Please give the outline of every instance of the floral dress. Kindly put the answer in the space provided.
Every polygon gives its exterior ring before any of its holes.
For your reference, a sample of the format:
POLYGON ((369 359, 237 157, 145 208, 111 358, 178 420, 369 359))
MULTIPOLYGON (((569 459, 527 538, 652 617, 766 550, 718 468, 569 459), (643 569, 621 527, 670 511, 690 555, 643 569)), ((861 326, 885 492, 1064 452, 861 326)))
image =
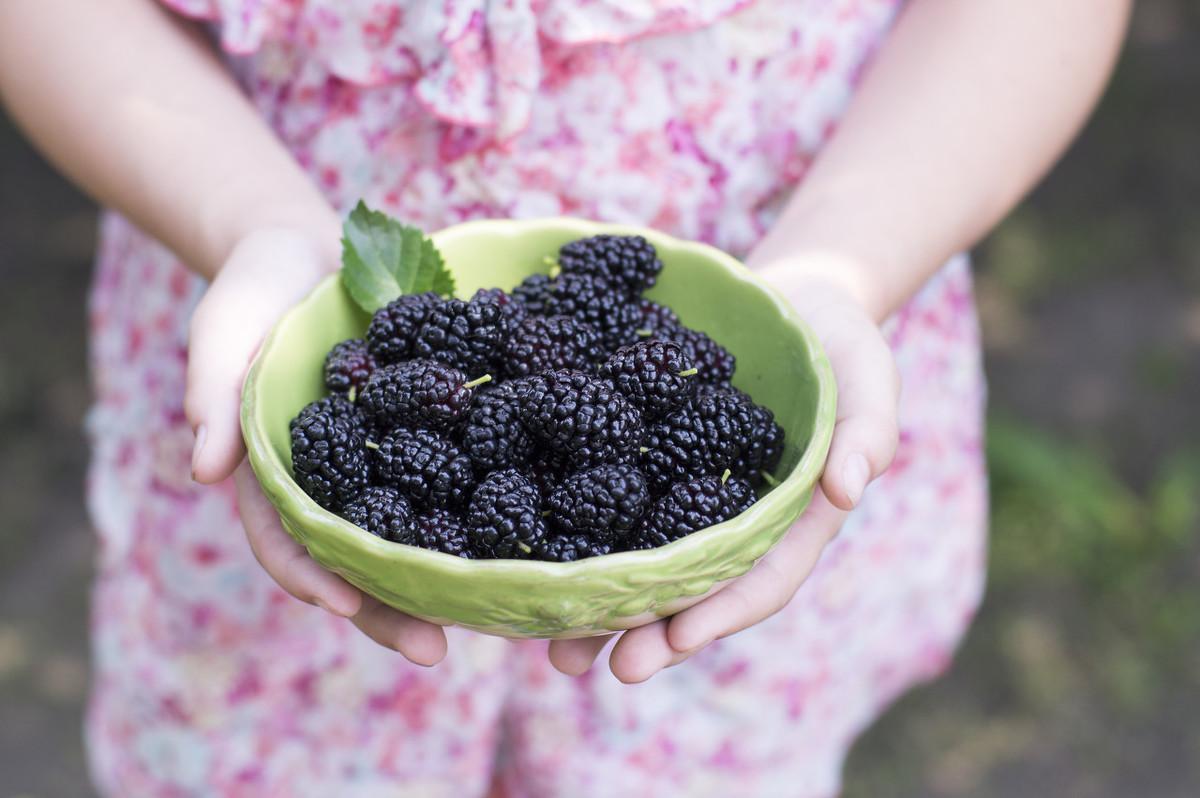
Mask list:
MULTIPOLYGON (((93 606, 94 678, 86 732, 94 782, 110 796, 534 796, 828 796, 838 791, 842 761, 858 733, 907 687, 942 672, 979 602, 984 574, 986 494, 981 445, 982 382, 977 329, 966 259, 952 260, 886 327, 904 380, 900 450, 786 610, 636 687, 619 684, 601 665, 577 679, 550 668, 542 641, 513 642, 450 629, 450 656, 438 668, 419 668, 368 640, 348 622, 289 598, 256 564, 241 529, 230 484, 202 488, 188 479, 192 437, 183 412, 187 317, 205 286, 160 245, 116 214, 106 215, 90 307, 96 402, 89 421, 93 452, 87 496, 101 543, 93 606)), ((844 111, 862 67, 899 12, 896 0, 164 0, 174 12, 205 21, 258 110, 335 206, 345 211, 360 198, 429 230, 471 218, 569 215, 646 225, 743 255, 762 237, 844 111)))

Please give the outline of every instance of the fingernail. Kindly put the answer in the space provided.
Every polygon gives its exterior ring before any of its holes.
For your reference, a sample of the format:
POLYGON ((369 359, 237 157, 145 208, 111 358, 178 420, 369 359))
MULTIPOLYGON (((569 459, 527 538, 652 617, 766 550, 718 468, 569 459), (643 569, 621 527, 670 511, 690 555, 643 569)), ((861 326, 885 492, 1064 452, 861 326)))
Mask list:
POLYGON ((192 479, 196 482, 196 474, 197 468, 206 439, 207 432, 206 425, 202 424, 195 430, 195 441, 191 463, 192 479))
POLYGON ((848 457, 843 467, 843 477, 844 489, 852 505, 857 505, 862 497, 870 475, 869 466, 865 457, 859 453, 854 453, 848 457))
POLYGON ((335 609, 323 600, 319 598, 314 598, 313 601, 316 606, 325 611, 336 616, 346 618, 344 617, 349 617, 345 612, 335 609))

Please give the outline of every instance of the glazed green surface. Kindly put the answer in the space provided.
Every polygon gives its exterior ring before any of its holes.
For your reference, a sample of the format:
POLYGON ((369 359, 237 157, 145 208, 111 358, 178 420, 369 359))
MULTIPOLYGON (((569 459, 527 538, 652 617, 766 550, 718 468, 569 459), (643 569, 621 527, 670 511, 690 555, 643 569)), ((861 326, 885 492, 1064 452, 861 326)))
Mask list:
POLYGON ((656 232, 566 219, 472 222, 443 230, 433 236, 456 278, 460 295, 469 296, 479 287, 511 288, 528 274, 549 269, 545 259, 567 241, 601 232, 642 233, 657 247, 665 267, 649 297, 672 307, 686 324, 709 333, 738 357, 734 383, 773 411, 788 435, 783 459, 774 476, 782 482, 742 515, 656 550, 622 553, 566 564, 508 560, 470 561, 382 540, 319 508, 291 478, 288 421, 307 403, 324 394, 321 372, 324 355, 335 342, 362 335, 369 319, 350 299, 336 275, 328 278, 276 325, 252 366, 243 391, 242 423, 252 466, 289 532, 323 565, 389 605, 418 617, 510 637, 576 637, 627 628, 686 607, 726 580, 743 574, 777 542, 808 502, 827 453, 835 416, 835 388, 830 366, 811 333, 788 305, 732 258, 708 246, 680 241, 656 232))

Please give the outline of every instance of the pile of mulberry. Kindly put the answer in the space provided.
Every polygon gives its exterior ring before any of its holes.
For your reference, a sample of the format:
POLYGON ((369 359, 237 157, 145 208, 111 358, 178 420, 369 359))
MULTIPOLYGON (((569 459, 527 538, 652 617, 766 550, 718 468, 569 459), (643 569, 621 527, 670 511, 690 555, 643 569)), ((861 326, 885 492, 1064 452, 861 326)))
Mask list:
POLYGON ((551 273, 531 275, 511 290, 481 288, 465 301, 428 292, 398 297, 376 311, 362 337, 336 343, 322 363, 326 395, 305 406, 290 423, 295 482, 318 504, 383 540, 468 559, 537 559, 560 563, 661 546, 737 515, 751 505, 780 463, 785 437, 772 412, 729 383, 737 366, 734 356, 706 333, 688 327, 671 308, 641 294, 657 284, 663 265, 652 245, 643 237, 602 235, 567 243, 544 259, 551 273))

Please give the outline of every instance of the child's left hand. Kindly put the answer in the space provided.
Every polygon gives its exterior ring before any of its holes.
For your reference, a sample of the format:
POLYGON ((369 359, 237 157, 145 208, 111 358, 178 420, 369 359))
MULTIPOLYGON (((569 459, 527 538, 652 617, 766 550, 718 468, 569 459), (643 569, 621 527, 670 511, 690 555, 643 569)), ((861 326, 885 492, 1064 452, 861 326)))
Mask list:
MULTIPOLYGON (((801 263, 765 267, 759 274, 790 299, 819 337, 833 366, 839 391, 837 421, 823 476, 810 505, 777 546, 746 574, 728 583, 723 589, 679 614, 623 633, 612 650, 609 665, 616 678, 628 683, 643 682, 664 668, 678 664, 715 641, 761 622, 786 606, 814 568, 825 545, 834 538, 850 510, 857 505, 868 482, 879 476, 891 462, 897 443, 898 373, 891 353, 878 328, 860 302, 832 280, 800 276, 809 273, 801 263)), ((549 659, 562 672, 573 675, 586 672, 612 635, 550 642, 549 659)))

